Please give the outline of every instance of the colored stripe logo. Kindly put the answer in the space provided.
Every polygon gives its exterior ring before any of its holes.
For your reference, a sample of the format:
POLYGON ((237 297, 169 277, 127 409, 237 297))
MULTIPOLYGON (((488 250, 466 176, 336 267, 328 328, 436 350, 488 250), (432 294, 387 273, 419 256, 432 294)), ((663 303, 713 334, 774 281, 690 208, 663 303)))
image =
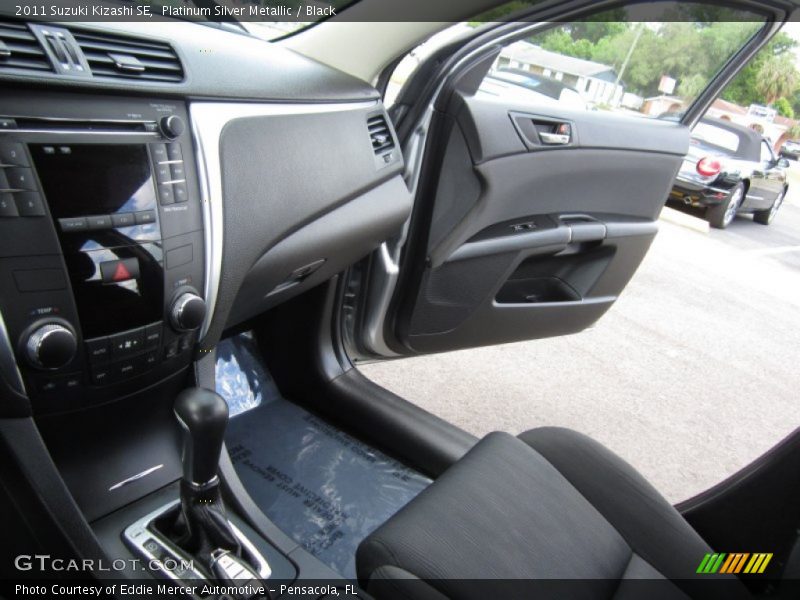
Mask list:
POLYGON ((773 557, 773 553, 712 553, 705 555, 697 569, 696 573, 705 574, 713 574, 717 573, 732 574, 737 574, 741 573, 750 574, 762 574, 773 557))

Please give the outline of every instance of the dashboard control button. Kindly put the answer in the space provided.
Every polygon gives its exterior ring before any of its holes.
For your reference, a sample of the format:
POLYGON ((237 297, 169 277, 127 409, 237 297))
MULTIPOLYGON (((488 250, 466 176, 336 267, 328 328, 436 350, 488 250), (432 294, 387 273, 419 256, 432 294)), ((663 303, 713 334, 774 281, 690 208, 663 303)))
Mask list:
POLYGON ((166 145, 167 156, 170 161, 177 160, 183 160, 182 151, 180 143, 173 142, 166 145))
POLYGON ((152 324, 145 327, 144 340, 145 348, 151 349, 156 348, 160 345, 163 327, 161 323, 155 323, 157 324, 152 324))
POLYGON ((159 362, 159 357, 157 352, 150 352, 140 357, 140 365, 142 370, 148 370, 154 368, 159 362))
POLYGON ((82 376, 79 374, 75 374, 73 375, 64 377, 61 381, 64 389, 68 390, 75 389, 80 387, 82 383, 82 376))
POLYGON ((178 355, 179 351, 178 350, 178 346, 179 340, 175 340, 166 346, 164 354, 166 359, 170 359, 174 358, 178 355))
POLYGON ((92 383, 96 385, 105 385, 111 383, 113 378, 112 375, 112 371, 110 366, 102 366, 100 367, 94 367, 92 370, 92 383))
POLYGON ((111 217, 108 215, 94 215, 86 217, 89 230, 100 230, 107 229, 111 228, 111 217))
POLYGON ((135 217, 134 213, 130 212, 128 213, 119 213, 111 215, 111 219, 113 227, 117 228, 122 227, 127 227, 135 225, 135 217))
POLYGON ((62 232, 79 232, 88 230, 88 224, 86 218, 82 217, 77 217, 73 218, 62 218, 58 220, 60 228, 62 232))
POLYGON ((146 210, 144 211, 140 211, 135 213, 135 220, 136 224, 149 224, 154 223, 156 218, 154 210, 146 210))
POLYGON ((101 278, 104 283, 118 283, 134 279, 138 279, 140 275, 140 271, 138 259, 134 257, 120 260, 107 261, 100 263, 101 278))
POLYGON ((168 154, 166 145, 162 143, 150 144, 151 153, 153 160, 156 164, 168 161, 168 154))
POLYGON ((4 168, 0 168, 0 189, 3 190, 9 190, 12 188, 11 187, 5 174, 4 168))
POLYGON ((16 142, 9 142, 0 142, 0 164, 15 166, 21 166, 26 167, 30 165, 22 143, 16 142))
POLYGON ((140 328, 109 336, 111 350, 111 354, 114 359, 131 356, 144 349, 144 329, 140 328))
POLYGON ((170 184, 159 184, 158 186, 159 200, 162 205, 166 205, 173 204, 175 201, 172 185, 170 184))
POLYGON ((160 128, 165 137, 172 139, 179 137, 185 130, 185 125, 183 119, 176 115, 170 115, 162 118, 160 122, 160 128))
POLYGON ((18 192, 14 194, 18 212, 20 216, 29 217, 45 216, 45 211, 44 204, 40 195, 38 192, 18 192))
POLYGON ((154 171, 156 180, 159 184, 171 181, 171 172, 170 165, 166 164, 158 164, 154 166, 154 171))
POLYGON ((59 382, 57 379, 46 378, 38 380, 38 388, 40 392, 45 393, 53 393, 59 389, 59 382))
POLYGON ((72 330, 59 322, 49 322, 38 327, 29 334, 24 345, 26 357, 31 366, 42 369, 58 369, 68 364, 74 357, 77 350, 77 339, 72 330))
POLYGON ((188 201, 188 191, 185 183, 181 182, 182 183, 175 183, 173 186, 173 191, 176 204, 188 201))
POLYGON ((11 167, 5 169, 5 174, 10 188, 24 190, 36 190, 36 185, 31 168, 11 167))
POLYGON ((141 361, 138 359, 129 359, 112 365, 112 377, 118 379, 125 379, 137 375, 142 370, 141 365, 141 361))
POLYGON ((15 217, 19 215, 16 204, 12 195, 10 192, 0 192, 0 217, 15 217))
POLYGON ((0 120, 0 130, 5 130, 16 129, 17 125, 14 119, 2 117, 0 120))
POLYGON ((182 162, 178 163, 174 163, 170 164, 171 180, 175 181, 180 180, 184 180, 186 175, 184 166, 182 162))
POLYGON ((106 337, 103 337, 86 340, 86 350, 89 361, 93 364, 101 364, 107 362, 110 358, 111 352, 109 339, 106 337))

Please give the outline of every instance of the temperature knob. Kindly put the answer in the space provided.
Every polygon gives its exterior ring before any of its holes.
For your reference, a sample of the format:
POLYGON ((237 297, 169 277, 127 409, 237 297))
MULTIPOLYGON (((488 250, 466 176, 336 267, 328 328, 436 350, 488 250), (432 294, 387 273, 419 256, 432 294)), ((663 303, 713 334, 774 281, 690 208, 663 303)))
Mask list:
POLYGON ((77 339, 71 328, 66 323, 50 322, 39 326, 30 333, 24 345, 24 349, 27 360, 34 368, 51 370, 60 368, 71 362, 77 352, 77 339))
POLYGON ((206 302, 199 296, 190 292, 186 292, 177 297, 170 312, 172 326, 179 331, 191 331, 197 329, 202 324, 206 314, 206 302))

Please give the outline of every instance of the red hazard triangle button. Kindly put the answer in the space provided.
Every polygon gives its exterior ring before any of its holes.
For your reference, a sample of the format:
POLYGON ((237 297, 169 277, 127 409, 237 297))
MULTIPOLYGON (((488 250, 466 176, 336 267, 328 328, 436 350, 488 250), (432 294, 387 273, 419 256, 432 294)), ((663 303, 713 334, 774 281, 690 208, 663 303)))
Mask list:
POLYGON ((121 260, 108 261, 100 264, 101 275, 104 283, 117 283, 139 278, 139 266, 137 258, 128 258, 121 260))
POLYGON ((119 262, 112 278, 114 282, 118 282, 127 280, 133 278, 123 262, 119 262))

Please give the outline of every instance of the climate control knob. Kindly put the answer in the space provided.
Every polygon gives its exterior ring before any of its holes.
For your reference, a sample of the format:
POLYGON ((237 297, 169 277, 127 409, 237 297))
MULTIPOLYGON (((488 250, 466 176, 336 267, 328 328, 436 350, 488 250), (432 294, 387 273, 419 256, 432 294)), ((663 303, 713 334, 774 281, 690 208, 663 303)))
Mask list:
POLYGON ((60 368, 71 362, 77 352, 77 340, 73 331, 65 324, 51 322, 39 326, 30 333, 24 345, 24 350, 28 361, 34 368, 51 370, 60 368))
POLYGON ((170 115, 162 118, 160 122, 160 128, 163 135, 170 139, 174 139, 180 136, 185 130, 185 125, 183 119, 176 115, 170 115))
POLYGON ((197 329, 202 323, 205 318, 206 312, 206 304, 204 300, 196 294, 189 292, 185 292, 177 297, 172 306, 170 313, 170 318, 172 326, 179 331, 191 331, 197 329))

